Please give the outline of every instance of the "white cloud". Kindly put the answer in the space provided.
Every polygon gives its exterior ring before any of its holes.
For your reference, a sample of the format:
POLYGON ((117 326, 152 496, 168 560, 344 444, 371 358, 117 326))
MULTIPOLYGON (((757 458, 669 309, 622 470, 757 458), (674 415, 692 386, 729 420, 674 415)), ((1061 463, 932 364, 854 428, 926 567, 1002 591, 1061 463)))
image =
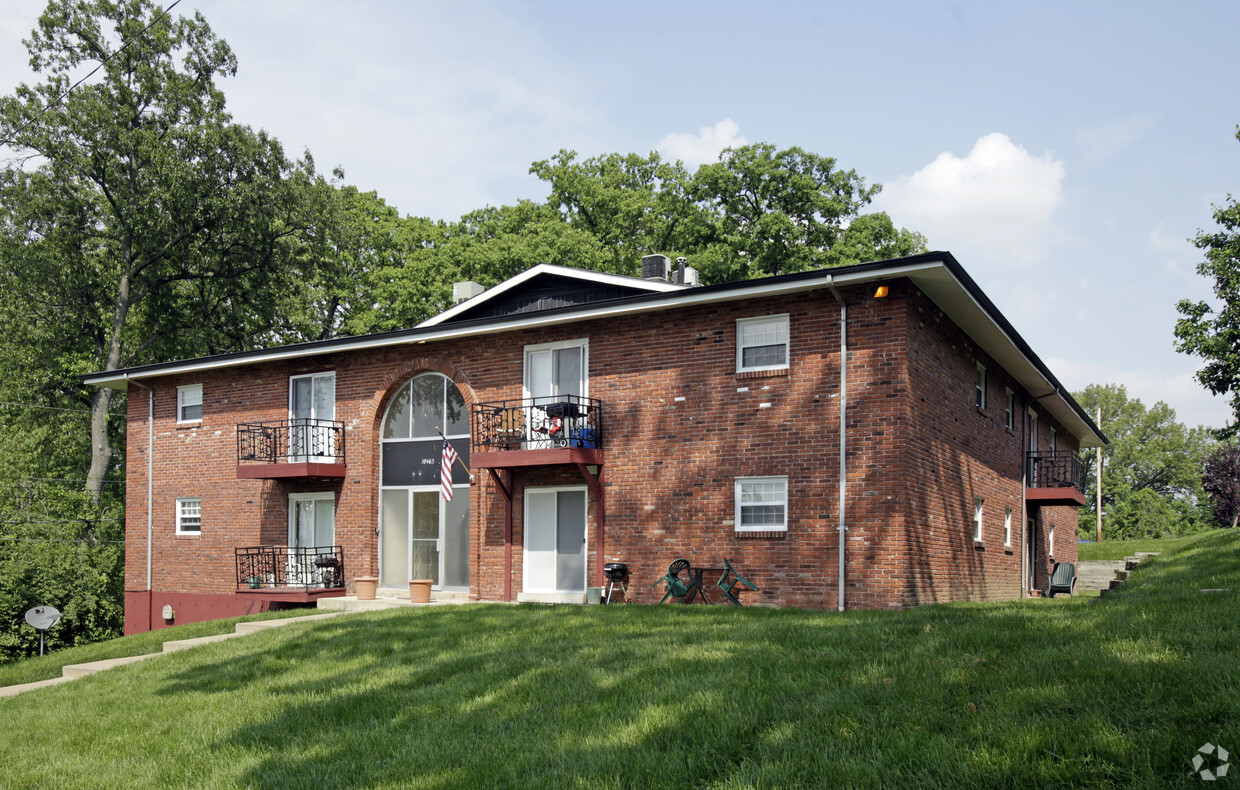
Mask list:
POLYGON ((994 132, 979 139, 965 158, 946 152, 910 176, 902 176, 886 186, 875 204, 890 213, 897 224, 925 233, 934 249, 967 248, 988 254, 1010 256, 1025 260, 1032 258, 1039 239, 1062 200, 1065 165, 1050 152, 1035 157, 1002 133, 994 132))
MULTIPOLYGON (((1121 369, 1102 358, 1072 359, 1051 357, 1046 360, 1048 367, 1070 391, 1078 391, 1091 384, 1123 384, 1129 397, 1139 399, 1148 408, 1160 401, 1166 403, 1176 411, 1177 420, 1191 427, 1202 425, 1213 428, 1221 428, 1230 421, 1230 410, 1226 398, 1209 393, 1195 378, 1190 366, 1185 368, 1183 362, 1177 365, 1181 370, 1169 376, 1160 376, 1147 370, 1121 369)), ((1101 428, 1106 432, 1106 414, 1101 428)))
POLYGON ((658 142, 654 147, 670 160, 680 160, 691 170, 703 164, 716 162, 721 151, 727 148, 745 145, 749 142, 744 136, 739 134, 739 126, 728 117, 712 126, 701 127, 696 135, 685 133, 671 133, 658 142))
POLYGON ((1077 132, 1076 138, 1082 161, 1087 164, 1098 164, 1111 158, 1123 149, 1140 139, 1155 123, 1153 116, 1138 114, 1107 123, 1084 128, 1077 132))

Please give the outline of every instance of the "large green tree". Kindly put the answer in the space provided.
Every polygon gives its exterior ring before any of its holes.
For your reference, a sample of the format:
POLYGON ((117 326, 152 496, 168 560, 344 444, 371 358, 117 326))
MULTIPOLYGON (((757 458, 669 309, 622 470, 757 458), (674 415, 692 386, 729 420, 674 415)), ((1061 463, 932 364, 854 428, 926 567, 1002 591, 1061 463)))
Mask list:
MULTIPOLYGON (((41 354, 63 373, 112 370, 142 362, 230 350, 256 343, 270 322, 279 279, 267 276, 281 263, 288 263, 283 239, 300 230, 298 172, 272 138, 231 121, 216 79, 236 72, 234 55, 201 18, 168 17, 148 0, 52 0, 26 43, 32 68, 43 80, 0 100, 0 139, 20 156, 0 173, 0 232, 4 237, 0 273, 21 321, 40 328, 41 354), (74 77, 96 67, 99 73, 70 90, 74 77)), ((90 459, 86 487, 96 500, 113 458, 106 422, 114 392, 102 387, 91 394, 90 459)), ((63 377, 47 386, 72 387, 63 377)))
MULTIPOLYGON (((1198 273, 1212 280, 1214 294, 1219 303, 1216 307, 1204 301, 1181 300, 1176 306, 1182 317, 1175 326, 1176 346, 1179 351, 1201 357, 1205 363, 1197 374, 1198 381, 1216 395, 1229 394, 1234 419, 1229 425, 1217 432, 1220 438, 1235 437, 1240 430, 1240 204, 1229 194, 1226 203, 1215 209, 1213 216, 1219 227, 1211 232, 1199 231, 1194 240, 1195 246, 1204 251, 1205 259, 1198 266, 1198 273)), ((1240 140, 1240 126, 1235 136, 1240 140)))
MULTIPOLYGON (((1177 420, 1175 411, 1161 400, 1149 408, 1141 400, 1129 397, 1124 385, 1090 385, 1073 396, 1091 416, 1101 407, 1103 428, 1110 441, 1104 451, 1103 486, 1104 537, 1110 538, 1157 537, 1165 534, 1197 531, 1209 520, 1201 482, 1202 461, 1215 445, 1208 430, 1202 427, 1190 428, 1177 420)), ((1094 537, 1096 524, 1096 472, 1092 457, 1086 457, 1088 505, 1080 511, 1080 532, 1085 537, 1094 537)))

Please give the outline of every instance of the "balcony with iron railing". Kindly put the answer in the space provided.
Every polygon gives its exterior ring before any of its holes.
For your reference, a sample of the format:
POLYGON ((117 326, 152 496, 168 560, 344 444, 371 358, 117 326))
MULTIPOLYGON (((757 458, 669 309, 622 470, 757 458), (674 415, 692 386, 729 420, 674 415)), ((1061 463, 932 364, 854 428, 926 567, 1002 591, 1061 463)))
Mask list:
POLYGON ((237 592, 266 599, 296 602, 307 602, 322 597, 345 595, 345 568, 343 551, 341 546, 301 547, 275 545, 269 546, 235 548, 237 592))
POLYGON ((237 424, 237 478, 242 479, 300 478, 342 478, 346 471, 345 423, 339 421, 302 418, 275 421, 237 424))
POLYGON ((1085 466, 1074 451, 1040 451, 1027 453, 1025 470, 1026 480, 1026 500, 1035 504, 1085 506, 1086 473, 1085 466))
POLYGON ((565 395, 475 404, 471 413, 472 461, 474 466, 486 468, 574 463, 601 464, 604 439, 602 403, 597 399, 565 395))

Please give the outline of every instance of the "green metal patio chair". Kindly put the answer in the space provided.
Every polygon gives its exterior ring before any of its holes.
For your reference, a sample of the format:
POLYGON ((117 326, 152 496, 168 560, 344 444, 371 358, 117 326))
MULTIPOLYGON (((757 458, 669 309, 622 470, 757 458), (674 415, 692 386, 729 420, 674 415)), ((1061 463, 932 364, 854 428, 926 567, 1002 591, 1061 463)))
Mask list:
POLYGON ((1047 593, 1048 597, 1053 597, 1058 592, 1066 592, 1072 597, 1075 593, 1075 588, 1077 579, 1074 564, 1069 562, 1057 562, 1054 567, 1052 575, 1048 584, 1047 593))
POLYGON ((717 585, 729 601, 736 606, 741 606, 742 604, 733 592, 734 588, 738 585, 743 585, 754 591, 759 591, 759 587, 738 573, 731 564, 728 559, 724 558, 725 571, 718 580, 717 585), (729 582, 728 575, 734 576, 729 582))
POLYGON ((682 598, 688 595, 693 587, 692 576, 690 569, 691 565, 689 561, 682 558, 674 561, 669 565, 667 573, 661 578, 650 585, 651 589, 662 583, 667 584, 667 591, 659 603, 664 603, 669 597, 682 598), (681 579, 682 572, 687 578, 681 579))

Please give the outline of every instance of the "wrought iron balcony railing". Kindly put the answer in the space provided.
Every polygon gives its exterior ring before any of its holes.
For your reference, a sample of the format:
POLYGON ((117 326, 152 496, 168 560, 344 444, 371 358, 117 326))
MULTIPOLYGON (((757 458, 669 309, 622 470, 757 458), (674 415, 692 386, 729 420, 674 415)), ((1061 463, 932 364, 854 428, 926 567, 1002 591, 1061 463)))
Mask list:
POLYGON ((310 547, 275 546, 235 548, 237 589, 259 590, 264 589, 286 590, 295 589, 307 590, 343 588, 345 584, 345 570, 342 546, 310 547))
POLYGON ((1075 452, 1068 451, 1057 452, 1031 452, 1026 454, 1026 488, 1074 488, 1081 493, 1085 491, 1086 468, 1075 452))
POLYGON ((562 448, 582 448, 601 449, 603 445, 603 410, 600 400, 572 395, 567 395, 477 404, 472 409, 472 442, 474 451, 557 449, 562 448))
POLYGON ((270 422, 237 424, 237 463, 250 462, 270 464, 316 462, 344 464, 346 452, 344 423, 340 421, 297 418, 270 422))

